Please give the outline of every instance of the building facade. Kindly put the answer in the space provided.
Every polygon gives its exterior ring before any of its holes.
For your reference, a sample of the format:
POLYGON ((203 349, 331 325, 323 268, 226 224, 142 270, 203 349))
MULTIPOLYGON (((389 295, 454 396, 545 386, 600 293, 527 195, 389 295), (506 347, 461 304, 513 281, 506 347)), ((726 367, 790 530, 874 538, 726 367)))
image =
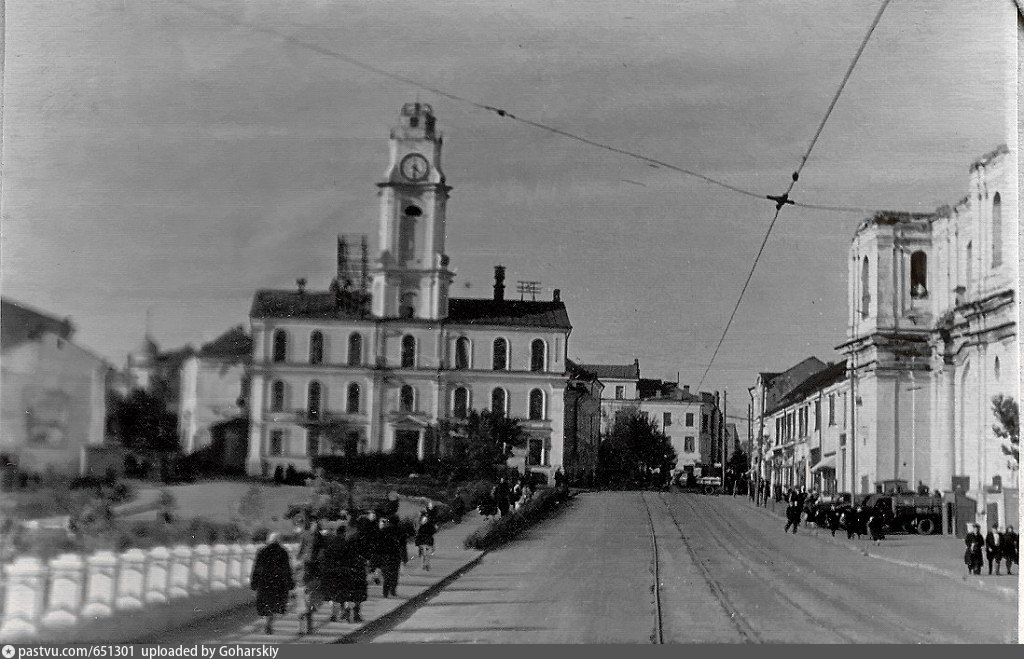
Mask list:
POLYGON ((884 482, 921 482, 945 492, 956 490, 976 500, 979 516, 987 522, 1006 520, 1004 489, 1016 490, 1018 474, 1001 450, 1003 441, 993 433, 992 397, 1001 394, 1019 400, 1017 337, 1017 155, 1004 145, 974 162, 969 169, 967 196, 952 207, 944 207, 932 214, 878 213, 859 227, 850 248, 849 272, 848 339, 840 347, 850 364, 853 411, 853 474, 858 493, 884 482))
POLYGON ((616 414, 621 411, 638 407, 640 399, 640 384, 641 380, 639 362, 636 358, 632 364, 580 364, 581 368, 595 375, 604 385, 601 398, 602 418, 601 432, 607 432, 614 423, 616 414))
POLYGON ((104 444, 106 413, 106 388, 113 369, 107 362, 72 341, 74 329, 71 323, 4 298, 0 302, 0 395, 3 401, 0 416, 0 453, 12 458, 22 472, 37 473, 52 470, 65 473, 86 473, 90 464, 90 452, 98 453, 104 444))
POLYGON ((441 167, 442 140, 430 105, 413 103, 403 106, 399 123, 390 133, 390 157, 384 180, 380 184, 379 244, 375 259, 353 278, 346 253, 339 246, 338 272, 328 292, 309 292, 301 281, 297 290, 259 290, 251 308, 253 359, 249 400, 250 414, 248 472, 265 473, 282 464, 308 469, 312 457, 323 452, 348 455, 369 452, 395 452, 424 459, 444 450, 434 442, 430 429, 441 420, 459 420, 472 409, 500 410, 520 421, 530 438, 515 458, 535 472, 550 474, 563 463, 567 346, 571 324, 557 288, 549 301, 505 300, 503 267, 495 268, 494 296, 490 299, 450 298, 449 293, 454 276, 445 247, 448 186, 441 167))
POLYGON ((564 430, 565 436, 564 445, 563 468, 570 483, 590 484, 594 482, 598 470, 602 415, 601 401, 604 385, 595 375, 571 361, 567 360, 569 378, 565 392, 564 405, 565 415, 564 430))

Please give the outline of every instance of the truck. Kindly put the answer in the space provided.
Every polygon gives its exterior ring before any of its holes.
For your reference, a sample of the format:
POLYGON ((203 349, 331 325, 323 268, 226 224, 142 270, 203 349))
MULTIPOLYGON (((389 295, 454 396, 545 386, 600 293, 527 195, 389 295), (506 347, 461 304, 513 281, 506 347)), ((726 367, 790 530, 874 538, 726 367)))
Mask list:
POLYGON ((906 493, 870 494, 863 502, 864 509, 868 511, 881 512, 887 519, 890 530, 927 535, 940 532, 942 527, 942 500, 928 496, 906 493))

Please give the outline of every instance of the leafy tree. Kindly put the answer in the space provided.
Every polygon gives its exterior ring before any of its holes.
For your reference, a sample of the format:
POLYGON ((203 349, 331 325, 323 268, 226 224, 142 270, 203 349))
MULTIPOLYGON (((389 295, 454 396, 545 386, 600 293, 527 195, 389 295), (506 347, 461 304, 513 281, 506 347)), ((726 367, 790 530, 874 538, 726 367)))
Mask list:
POLYGON ((733 480, 738 480, 748 471, 749 463, 747 454, 740 448, 736 447, 730 456, 727 462, 727 472, 733 480))
POLYGON ((111 431, 124 447, 135 451, 147 453, 171 453, 179 450, 176 415, 168 411, 162 399, 144 390, 134 390, 125 397, 112 397, 111 402, 112 409, 108 417, 112 426, 111 431))
POLYGON ((618 413, 613 427, 601 443, 599 461, 602 480, 606 483, 645 486, 666 480, 677 462, 677 456, 669 438, 647 415, 634 408, 629 408, 618 413))
POLYGON ((992 426, 993 432, 999 437, 1009 441, 1001 446, 1003 453, 1009 457, 1008 466, 1011 470, 1019 469, 1019 411, 1018 404, 1013 397, 998 394, 992 398, 993 410, 997 423, 992 426))
POLYGON ((512 449, 524 447, 528 438, 518 420, 490 410, 476 411, 472 409, 464 420, 443 420, 432 430, 441 440, 442 460, 457 479, 493 477, 512 454, 512 449))

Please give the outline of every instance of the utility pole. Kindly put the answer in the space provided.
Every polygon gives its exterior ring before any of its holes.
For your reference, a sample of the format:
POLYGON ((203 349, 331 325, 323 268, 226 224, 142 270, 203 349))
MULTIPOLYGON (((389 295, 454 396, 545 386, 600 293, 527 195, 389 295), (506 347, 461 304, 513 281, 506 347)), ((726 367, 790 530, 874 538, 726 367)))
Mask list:
POLYGON ((722 459, 722 478, 723 488, 725 487, 726 481, 726 475, 727 453, 728 447, 726 446, 728 439, 726 430, 727 408, 727 391, 723 390, 723 398, 722 421, 721 427, 722 445, 721 457, 722 459))

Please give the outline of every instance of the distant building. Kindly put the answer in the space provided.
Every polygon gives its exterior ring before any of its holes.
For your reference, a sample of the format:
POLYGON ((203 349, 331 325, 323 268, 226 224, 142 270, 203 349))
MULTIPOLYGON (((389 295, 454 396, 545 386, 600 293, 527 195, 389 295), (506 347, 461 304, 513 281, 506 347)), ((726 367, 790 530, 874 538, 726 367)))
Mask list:
POLYGON ((36 473, 48 470, 75 474, 84 472, 90 465, 90 454, 104 446, 107 380, 113 370, 106 361, 72 341, 74 328, 70 322, 2 297, 0 301, 0 424, 0 452, 14 459, 22 471, 36 473))
POLYGON ((913 488, 918 482, 948 492, 956 490, 977 501, 977 513, 989 524, 1016 518, 1017 470, 1009 467, 1001 449, 1003 441, 993 433, 992 399, 997 393, 1017 398, 1019 381, 1017 331, 1019 273, 1017 239, 1018 179, 1016 154, 1004 144, 970 165, 967 196, 955 205, 929 214, 880 212, 861 223, 849 248, 848 338, 839 348, 848 358, 855 418, 850 439, 856 490, 862 493, 890 485, 913 488))
POLYGON ((182 450, 188 454, 203 450, 208 454, 209 462, 223 467, 244 470, 247 456, 248 427, 249 421, 245 398, 248 391, 252 349, 251 338, 240 325, 202 347, 181 364, 178 402, 178 428, 182 450))
POLYGON ((383 182, 378 183, 380 202, 378 251, 371 264, 365 255, 362 270, 350 268, 346 243, 338 246, 338 271, 328 291, 307 291, 303 280, 295 290, 257 290, 250 313, 254 345, 251 390, 248 471, 260 475, 288 463, 305 470, 317 454, 398 453, 422 459, 444 453, 446 448, 437 444, 430 429, 441 420, 462 420, 472 408, 498 410, 519 420, 529 437, 526 448, 517 451, 513 464, 550 477, 564 461, 565 392, 568 380, 566 353, 571 324, 557 288, 549 301, 505 299, 504 268, 496 267, 493 298, 450 298, 450 286, 455 275, 445 251, 447 205, 450 189, 441 170, 442 140, 430 105, 409 102, 402 109, 399 122, 391 131, 390 156, 383 182))
POLYGON ((633 364, 620 365, 596 364, 580 364, 580 368, 594 374, 602 383, 604 387, 602 394, 602 432, 606 432, 614 423, 616 413, 623 410, 637 407, 640 399, 640 369, 638 360, 634 360, 633 364))
POLYGON ((563 471, 572 483, 590 483, 596 475, 599 461, 599 453, 601 434, 601 397, 604 385, 595 375, 567 359, 567 367, 569 378, 565 393, 564 451, 563 471))

